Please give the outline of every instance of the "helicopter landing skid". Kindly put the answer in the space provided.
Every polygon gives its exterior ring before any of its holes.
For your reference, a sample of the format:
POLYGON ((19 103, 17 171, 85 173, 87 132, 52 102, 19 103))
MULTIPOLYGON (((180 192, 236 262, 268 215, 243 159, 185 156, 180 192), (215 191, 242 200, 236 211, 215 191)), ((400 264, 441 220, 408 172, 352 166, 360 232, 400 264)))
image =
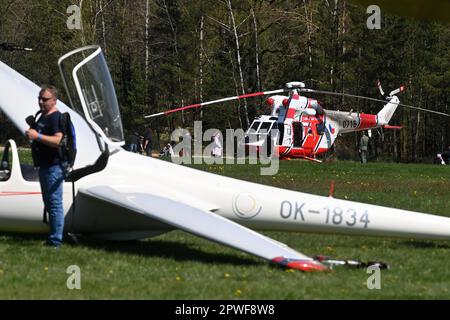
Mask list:
POLYGON ((324 162, 323 161, 318 159, 305 156, 304 155, 304 159, 320 163, 324 162))

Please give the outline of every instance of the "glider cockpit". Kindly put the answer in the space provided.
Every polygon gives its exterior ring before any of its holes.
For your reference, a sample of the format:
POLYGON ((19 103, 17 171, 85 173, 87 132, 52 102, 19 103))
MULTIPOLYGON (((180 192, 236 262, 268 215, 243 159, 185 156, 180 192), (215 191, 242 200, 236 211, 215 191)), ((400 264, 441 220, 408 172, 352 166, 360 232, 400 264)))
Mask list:
POLYGON ((21 162, 20 161, 18 150, 14 141, 12 140, 8 140, 4 147, 3 152, 1 156, 0 171, 0 183, 10 180, 11 176, 14 171, 14 177, 21 177, 24 181, 33 182, 39 182, 38 169, 31 164, 27 163, 21 162), (18 167, 18 170, 14 170, 18 167))
POLYGON ((120 146, 124 144, 124 137, 119 107, 114 87, 107 64, 100 47, 96 46, 88 46, 70 52, 60 58, 58 63, 67 93, 69 97, 70 104, 72 108, 85 118, 93 131, 106 143, 111 146, 120 146))

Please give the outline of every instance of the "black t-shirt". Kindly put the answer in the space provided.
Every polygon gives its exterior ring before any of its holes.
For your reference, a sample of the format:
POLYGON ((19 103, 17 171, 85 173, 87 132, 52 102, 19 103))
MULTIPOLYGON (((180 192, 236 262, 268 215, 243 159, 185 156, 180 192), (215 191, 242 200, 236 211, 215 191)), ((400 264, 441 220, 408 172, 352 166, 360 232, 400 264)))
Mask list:
MULTIPOLYGON (((42 167, 46 167, 61 163, 58 148, 54 148, 46 145, 36 140, 32 142, 39 151, 37 157, 35 165, 42 167)), ((60 125, 61 112, 57 111, 45 116, 41 116, 36 124, 36 129, 38 133, 45 135, 52 136, 59 132, 63 132, 60 125)))
POLYGON ((134 144, 139 145, 140 141, 140 136, 135 134, 133 134, 130 138, 130 144, 134 144))
POLYGON ((147 140, 148 142, 146 149, 147 147, 147 149, 151 147, 152 143, 151 132, 152 131, 148 130, 145 132, 144 139, 144 145, 147 140))

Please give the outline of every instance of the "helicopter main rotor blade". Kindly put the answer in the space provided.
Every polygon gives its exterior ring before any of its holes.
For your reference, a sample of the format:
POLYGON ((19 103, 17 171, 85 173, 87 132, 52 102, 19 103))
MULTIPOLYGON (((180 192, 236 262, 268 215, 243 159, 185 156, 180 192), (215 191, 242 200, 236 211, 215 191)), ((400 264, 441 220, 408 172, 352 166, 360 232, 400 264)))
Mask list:
MULTIPOLYGON (((332 95, 339 96, 343 96, 355 98, 364 99, 377 102, 381 102, 385 104, 389 101, 378 99, 356 95, 351 94, 326 91, 311 89, 301 89, 302 92, 308 92, 315 93, 332 95)), ((445 116, 450 117, 450 114, 448 114, 441 112, 437 111, 413 106, 400 103, 397 105, 402 106, 408 108, 436 114, 445 116)))
POLYGON ((267 95, 285 92, 287 90, 285 89, 280 89, 276 90, 263 92, 259 92, 246 94, 225 98, 220 99, 206 102, 184 106, 179 108, 173 109, 158 113, 150 115, 145 116, 144 118, 149 118, 163 115, 167 115, 176 112, 189 109, 196 108, 213 104, 229 101, 243 99, 247 98, 267 95))

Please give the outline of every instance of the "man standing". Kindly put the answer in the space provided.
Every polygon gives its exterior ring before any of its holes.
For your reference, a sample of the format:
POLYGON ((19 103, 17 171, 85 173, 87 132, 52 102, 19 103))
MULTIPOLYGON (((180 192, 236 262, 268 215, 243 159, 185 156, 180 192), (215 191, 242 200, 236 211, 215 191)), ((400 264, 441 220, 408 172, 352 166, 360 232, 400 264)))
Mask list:
POLYGON ((359 150, 361 158, 361 162, 365 164, 366 162, 367 164, 367 153, 369 141, 369 137, 367 136, 365 131, 363 131, 363 134, 360 140, 360 145, 359 150))
POLYGON ((136 153, 141 152, 142 148, 140 141, 140 135, 136 132, 134 132, 131 137, 130 140, 130 151, 136 153))
POLYGON ((444 151, 441 155, 442 161, 444 162, 443 164, 449 165, 450 163, 450 145, 449 145, 446 151, 444 151))
POLYGON ((143 147, 146 154, 146 155, 151 157, 152 155, 152 144, 151 129, 152 128, 148 127, 145 132, 144 136, 143 147))
POLYGON ((50 232, 46 244, 55 248, 59 248, 62 244, 64 224, 64 215, 62 193, 62 185, 64 178, 64 171, 58 148, 63 136, 62 129, 60 123, 61 114, 56 107, 57 97, 57 90, 54 86, 48 85, 43 85, 39 93, 38 100, 41 116, 33 128, 28 129, 25 133, 28 139, 32 141, 32 147, 35 151, 35 166, 39 167, 39 177, 44 204, 49 216, 50 232))
POLYGON ((221 157, 222 155, 222 145, 220 137, 220 132, 216 132, 213 136, 212 139, 213 143, 212 154, 213 157, 221 157))

